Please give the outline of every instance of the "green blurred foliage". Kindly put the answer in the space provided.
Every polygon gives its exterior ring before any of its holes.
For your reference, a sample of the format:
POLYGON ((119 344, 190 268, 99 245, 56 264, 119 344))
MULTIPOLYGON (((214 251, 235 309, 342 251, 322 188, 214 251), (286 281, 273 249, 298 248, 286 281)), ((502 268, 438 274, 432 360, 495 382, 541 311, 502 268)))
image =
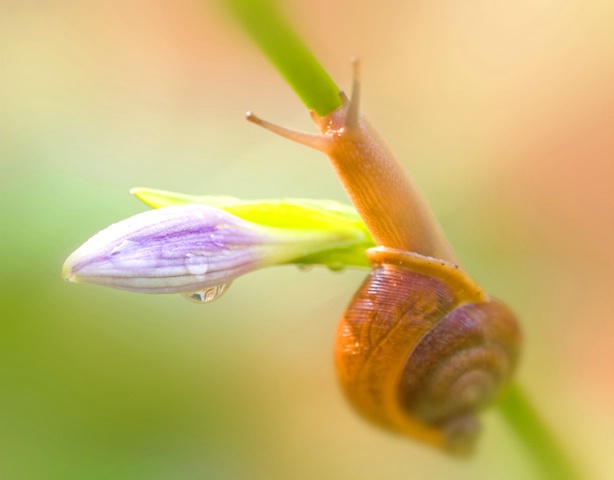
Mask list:
MULTIPOLYGON (((332 349, 336 320, 365 274, 359 270, 333 274, 322 268, 304 274, 292 266, 262 271, 237 280, 225 296, 209 306, 194 305, 177 296, 146 296, 63 282, 59 271, 66 256, 96 231, 145 208, 127 194, 130 187, 142 185, 197 194, 226 194, 244 198, 308 197, 347 201, 323 156, 263 132, 242 120, 248 108, 279 123, 310 129, 308 115, 286 85, 215 5, 187 2, 1 2, 0 7, 0 479, 214 479, 531 478, 532 469, 494 411, 487 414, 479 454, 463 463, 367 425, 347 406, 334 380, 332 349)), ((291 15, 318 57, 341 85, 349 85, 349 55, 359 54, 363 61, 365 110, 411 170, 439 215, 465 267, 490 291, 513 305, 523 319, 527 341, 520 379, 554 430, 595 478, 606 478, 614 469, 610 450, 614 437, 612 288, 614 223, 611 209, 612 167, 610 62, 612 45, 605 2, 570 2, 434 4, 294 2, 291 15)))

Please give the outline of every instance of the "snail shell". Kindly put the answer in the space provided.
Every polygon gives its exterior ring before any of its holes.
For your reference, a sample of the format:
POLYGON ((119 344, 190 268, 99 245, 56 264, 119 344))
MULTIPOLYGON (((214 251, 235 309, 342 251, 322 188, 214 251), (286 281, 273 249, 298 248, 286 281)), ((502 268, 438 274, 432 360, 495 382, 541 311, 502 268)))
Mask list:
POLYGON ((336 340, 336 361, 339 379, 347 397, 359 412, 374 422, 389 429, 417 438, 456 453, 470 453, 479 429, 475 412, 487 405, 501 394, 517 363, 520 341, 520 332, 513 313, 500 302, 488 298, 476 284, 455 266, 441 260, 379 246, 368 252, 374 268, 355 295, 339 324, 336 340))

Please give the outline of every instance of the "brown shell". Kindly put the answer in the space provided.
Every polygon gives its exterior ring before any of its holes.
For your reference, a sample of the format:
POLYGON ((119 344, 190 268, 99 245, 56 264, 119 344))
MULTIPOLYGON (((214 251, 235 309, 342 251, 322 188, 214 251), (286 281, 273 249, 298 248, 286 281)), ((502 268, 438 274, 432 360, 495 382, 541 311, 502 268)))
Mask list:
POLYGON ((338 328, 336 348, 336 361, 339 378, 348 398, 361 413, 371 420, 390 429, 459 453, 470 451, 478 431, 478 425, 475 412, 487 405, 502 392, 517 363, 520 340, 519 328, 515 317, 502 303, 488 298, 475 283, 455 266, 443 261, 379 246, 370 252, 374 268, 354 297, 338 328))

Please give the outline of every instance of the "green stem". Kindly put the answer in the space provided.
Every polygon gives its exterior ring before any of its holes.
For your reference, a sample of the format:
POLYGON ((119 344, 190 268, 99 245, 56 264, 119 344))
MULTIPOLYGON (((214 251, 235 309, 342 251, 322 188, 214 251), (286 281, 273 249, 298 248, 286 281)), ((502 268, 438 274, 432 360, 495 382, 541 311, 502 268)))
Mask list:
POLYGON ((223 0, 226 6, 294 90, 308 109, 315 110, 318 115, 323 116, 331 112, 341 105, 339 90, 335 83, 294 31, 272 0, 223 0))
POLYGON ((570 463, 569 458, 563 451, 552 433, 543 422, 518 384, 513 384, 506 396, 498 404, 500 413, 525 447, 527 452, 541 472, 544 479, 561 480, 578 480, 582 478, 570 463))

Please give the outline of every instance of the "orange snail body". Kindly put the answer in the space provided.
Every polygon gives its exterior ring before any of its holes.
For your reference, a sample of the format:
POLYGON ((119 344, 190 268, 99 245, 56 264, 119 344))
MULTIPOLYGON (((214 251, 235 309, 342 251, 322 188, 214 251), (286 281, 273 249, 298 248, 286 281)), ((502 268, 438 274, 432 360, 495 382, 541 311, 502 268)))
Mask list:
POLYGON ((342 95, 343 105, 327 116, 311 115, 322 134, 315 135, 293 131, 268 123, 248 113, 249 120, 285 137, 317 149, 327 154, 353 203, 379 246, 369 251, 368 255, 374 267, 355 295, 339 324, 336 343, 336 362, 339 379, 347 397, 357 410, 374 423, 455 453, 466 453, 472 450, 479 428, 475 414, 503 392, 517 364, 521 340, 520 330, 514 314, 501 303, 487 296, 458 266, 446 238, 427 205, 401 166, 377 134, 359 114, 358 103, 359 90, 358 65, 354 63, 354 85, 351 102, 342 95))

